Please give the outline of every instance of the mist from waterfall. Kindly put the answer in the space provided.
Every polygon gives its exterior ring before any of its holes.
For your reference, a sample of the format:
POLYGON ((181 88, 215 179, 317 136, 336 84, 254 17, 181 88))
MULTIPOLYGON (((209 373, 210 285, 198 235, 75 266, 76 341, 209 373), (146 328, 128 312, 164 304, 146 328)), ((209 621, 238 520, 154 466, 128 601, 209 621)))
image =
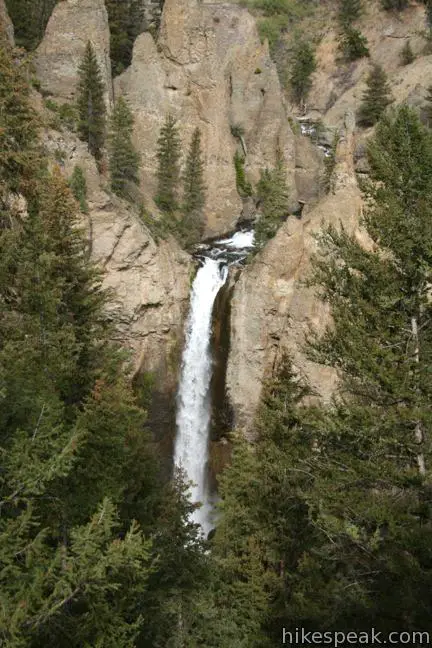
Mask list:
POLYGON ((205 258, 203 264, 198 270, 192 289, 189 315, 187 325, 185 346, 183 354, 181 377, 179 387, 177 417, 177 432, 174 457, 175 465, 184 469, 188 480, 192 481, 191 494, 191 502, 201 502, 202 506, 194 512, 193 520, 201 525, 204 535, 212 529, 211 516, 212 506, 207 484, 209 433, 211 414, 210 387, 212 372, 211 340, 213 307, 217 294, 226 281, 228 274, 228 267, 223 261, 205 258))

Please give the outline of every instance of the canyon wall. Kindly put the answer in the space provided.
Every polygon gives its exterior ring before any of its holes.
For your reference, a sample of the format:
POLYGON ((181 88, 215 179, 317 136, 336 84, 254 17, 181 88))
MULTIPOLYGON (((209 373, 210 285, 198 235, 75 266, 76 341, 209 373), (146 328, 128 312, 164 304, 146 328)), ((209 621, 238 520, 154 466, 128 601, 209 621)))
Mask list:
POLYGON ((168 112, 177 118, 184 151, 188 148, 194 128, 201 128, 207 190, 206 221, 206 237, 232 230, 241 215, 242 203, 237 191, 233 157, 240 143, 232 133, 235 128, 242 133, 247 152, 246 171, 251 180, 258 181, 260 169, 274 164, 276 147, 280 147, 286 159, 292 206, 296 204, 294 177, 295 156, 294 139, 288 123, 276 69, 270 58, 267 45, 260 42, 254 18, 243 8, 227 3, 203 3, 196 0, 165 0, 160 33, 157 43, 149 32, 140 35, 135 43, 132 65, 115 81, 115 95, 122 94, 127 98, 135 116, 135 141, 143 159, 141 178, 143 190, 148 198, 154 196, 157 141, 160 129, 168 112))

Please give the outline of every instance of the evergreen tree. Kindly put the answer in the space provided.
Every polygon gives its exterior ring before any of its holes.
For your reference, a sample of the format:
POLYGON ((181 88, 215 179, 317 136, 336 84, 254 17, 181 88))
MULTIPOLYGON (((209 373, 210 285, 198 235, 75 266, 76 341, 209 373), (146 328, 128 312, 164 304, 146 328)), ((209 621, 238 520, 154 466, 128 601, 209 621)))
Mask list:
POLYGON ((202 159, 201 140, 201 133, 198 128, 194 131, 186 163, 185 170, 183 176, 183 212, 182 229, 184 241, 188 245, 199 241, 203 228, 203 212, 205 204, 205 200, 204 163, 202 159))
MULTIPOLYGON (((262 573, 258 592, 245 574, 234 577, 234 583, 245 588, 260 627, 251 634, 264 634, 258 646, 273 645, 280 637, 280 628, 304 627, 311 631, 366 631, 398 632, 401 617, 408 632, 428 628, 432 610, 428 593, 432 583, 432 516, 430 508, 431 412, 432 381, 429 369, 432 357, 431 303, 428 295, 432 266, 432 137, 413 110, 403 107, 393 116, 383 118, 368 149, 370 181, 366 188, 367 208, 364 225, 374 245, 365 250, 354 236, 330 226, 320 237, 320 255, 315 259, 313 281, 331 308, 332 322, 322 337, 311 336, 308 356, 314 361, 337 368, 341 380, 338 393, 331 406, 318 408, 305 405, 307 390, 295 377, 289 363, 281 361, 275 379, 267 386, 255 428, 255 448, 244 445, 236 452, 222 482, 222 516, 216 536, 216 556, 231 556, 231 574, 248 560, 245 548, 251 538, 259 544, 253 553, 260 561, 262 573), (267 603, 258 603, 267 592, 267 603)), ((249 638, 244 645, 256 645, 249 638)), ((231 582, 225 573, 224 584, 231 582)))
POLYGON ((109 157, 109 163, 111 178, 111 185, 113 192, 122 197, 130 197, 130 193, 127 188, 131 185, 139 185, 139 179, 138 175, 140 158, 134 147, 132 142, 133 124, 134 123, 132 114, 124 98, 120 97, 116 103, 110 122, 109 147, 108 145, 109 157))
POLYGON ((340 25, 344 28, 351 27, 354 22, 359 19, 362 13, 362 0, 339 0, 338 14, 338 18, 340 25))
POLYGON ((189 512, 179 480, 171 498, 160 490, 157 458, 144 427, 145 413, 136 403, 124 365, 125 355, 112 343, 113 329, 105 314, 108 294, 101 289, 101 275, 87 258, 85 240, 77 224, 76 204, 58 169, 49 175, 36 139, 34 118, 20 66, 13 62, 11 48, 1 49, 0 105, 2 148, 0 161, 2 213, 8 226, 0 230, 0 444, 2 467, 0 474, 0 633, 4 645, 43 648, 98 646, 132 648, 146 636, 147 626, 156 629, 149 602, 156 598, 162 605, 160 636, 165 637, 168 621, 172 620, 170 641, 174 642, 183 614, 172 614, 172 609, 187 609, 199 582, 204 582, 207 563, 195 530, 186 524, 185 511, 189 512), (13 218, 7 199, 18 187, 27 200, 28 213, 24 219, 13 218), (11 102, 15 92, 15 104, 6 116, 2 108, 11 102), (156 570, 161 576, 152 580, 150 595, 150 574, 156 570), (143 536, 143 530, 155 539, 153 545, 143 536), (15 138, 23 144, 18 153, 15 138))
POLYGON ((180 140, 175 120, 172 115, 168 115, 162 128, 160 134, 158 141, 158 149, 157 153, 158 161, 158 169, 157 173, 158 181, 158 189, 155 201, 159 208, 164 212, 172 215, 178 208, 178 195, 180 175, 180 168, 179 163, 181 155, 180 150, 180 140))
POLYGON ((78 103, 79 118, 78 131, 82 140, 87 142, 90 153, 98 159, 102 157, 102 149, 104 144, 105 134, 105 117, 106 109, 104 99, 104 86, 99 65, 92 44, 88 42, 79 68, 78 103))
POLYGON ((6 0, 6 4, 9 14, 14 25, 15 40, 17 45, 25 48, 31 51, 35 49, 42 39, 45 32, 46 26, 53 10, 59 0, 6 0))
POLYGON ((339 47, 344 57, 348 61, 353 61, 363 57, 369 56, 369 51, 366 37, 362 35, 359 30, 349 26, 346 26, 340 36, 339 47))
POLYGON ((290 82, 294 98, 299 103, 304 103, 312 84, 311 76, 316 69, 316 63, 314 50, 310 43, 306 42, 300 42, 296 47, 293 56, 293 63, 290 78, 290 82))
POLYGON ((139 33, 143 30, 144 24, 144 9, 142 0, 105 0, 105 4, 108 12, 110 31, 110 51, 113 75, 116 76, 129 66, 131 62, 134 42, 139 33))
POLYGON ((37 140, 39 121, 29 99, 29 90, 26 80, 26 65, 21 61, 12 59, 12 50, 4 34, 0 32, 0 191, 0 204, 5 203, 8 191, 29 195, 34 187, 35 176, 40 164, 37 140))
POLYGON ((80 206, 81 211, 84 213, 88 213, 87 196, 87 187, 85 174, 80 166, 75 166, 71 177, 69 183, 69 185, 74 196, 80 206))
POLYGON ((282 152, 278 148, 275 168, 271 170, 267 169, 261 173, 261 178, 258 184, 257 189, 260 206, 261 217, 256 226, 255 235, 257 246, 263 246, 266 241, 274 236, 281 223, 288 213, 288 193, 285 164, 282 152))
POLYGON ((427 92, 426 98, 427 104, 426 102, 425 112, 428 126, 431 127, 432 125, 432 85, 428 87, 427 92))
POLYGON ((408 7, 409 3, 409 0, 381 0, 383 8, 387 10, 394 10, 392 9, 399 11, 403 10, 408 7))
POLYGON ((432 0, 423 0, 425 7, 426 15, 426 19, 430 34, 432 33, 432 0))
POLYGON ((409 39, 405 44, 401 51, 401 61, 402 65, 408 65, 412 63, 415 59, 415 55, 414 54, 409 39))
POLYGON ((387 76, 382 68, 378 64, 374 64, 367 79, 367 88, 363 95, 363 100, 358 113, 358 123, 364 126, 372 126, 380 119, 387 107, 392 101, 390 88, 387 80, 387 76))

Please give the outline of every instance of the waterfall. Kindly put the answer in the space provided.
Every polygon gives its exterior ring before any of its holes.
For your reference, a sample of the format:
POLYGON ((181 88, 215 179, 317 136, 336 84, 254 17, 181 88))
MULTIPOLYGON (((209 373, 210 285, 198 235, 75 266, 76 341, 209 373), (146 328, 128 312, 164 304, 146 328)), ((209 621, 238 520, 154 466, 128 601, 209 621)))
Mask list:
POLYGON ((212 373, 211 340, 213 304, 220 289, 224 284, 228 275, 228 269, 225 262, 206 257, 203 264, 199 269, 192 287, 191 301, 186 333, 186 339, 183 357, 178 399, 177 424, 177 433, 174 460, 175 464, 184 470, 188 479, 193 482, 191 493, 191 502, 201 502, 202 506, 194 512, 193 520, 201 525, 205 536, 212 527, 210 518, 212 506, 206 482, 207 471, 209 432, 211 415, 210 388, 212 373))
POLYGON ((197 255, 202 264, 198 271, 192 287, 189 314, 187 322, 185 347, 183 353, 176 422, 177 431, 174 455, 174 464, 182 468, 186 474, 186 478, 193 483, 190 494, 192 502, 201 502, 201 507, 194 512, 193 521, 199 523, 205 535, 213 528, 211 517, 213 506, 211 496, 207 486, 209 439, 211 412, 210 386, 212 375, 212 357, 211 348, 212 318, 214 303, 218 293, 227 280, 229 266, 242 266, 250 250, 254 245, 254 231, 250 229, 235 232, 232 237, 199 246, 197 255))

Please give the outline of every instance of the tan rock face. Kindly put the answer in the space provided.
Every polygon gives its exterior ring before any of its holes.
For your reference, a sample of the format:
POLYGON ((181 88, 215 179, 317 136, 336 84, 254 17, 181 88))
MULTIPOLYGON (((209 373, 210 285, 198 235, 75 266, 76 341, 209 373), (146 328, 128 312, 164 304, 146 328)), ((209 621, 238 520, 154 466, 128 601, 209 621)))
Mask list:
POLYGON ((250 179, 257 181, 261 168, 274 163, 276 146, 284 150, 294 202, 294 140, 287 121, 277 74, 266 47, 260 43, 254 20, 246 10, 230 4, 202 3, 195 0, 165 0, 160 36, 157 46, 149 34, 140 35, 135 44, 132 66, 116 80, 115 92, 126 96, 133 110, 136 120, 135 143, 142 155, 142 186, 146 196, 154 197, 157 139, 166 114, 171 113, 177 118, 184 151, 188 148, 195 127, 201 128, 207 188, 207 235, 217 234, 231 229, 241 214, 241 202, 236 189, 233 159, 238 143, 231 133, 231 126, 242 126, 248 153, 246 167, 250 179))
POLYGON ((10 43, 14 45, 14 30, 12 22, 8 14, 6 6, 4 0, 0 0, 0 30, 4 30, 10 43))
POLYGON ((113 203, 106 194, 100 194, 99 201, 89 202, 93 258, 106 270, 104 285, 113 290, 111 311, 119 323, 118 334, 122 343, 132 350, 135 368, 155 372, 159 386, 174 386, 177 378, 177 365, 176 360, 183 335, 183 324, 188 302, 191 268, 190 257, 180 250, 175 241, 171 240, 156 244, 138 218, 118 203, 113 203))
POLYGON ((316 243, 312 235, 321 229, 322 223, 338 225, 341 221, 349 231, 353 231, 365 245, 367 240, 358 225, 362 202, 353 171, 352 154, 355 145, 352 131, 347 131, 343 136, 338 149, 338 161, 335 173, 335 193, 327 196, 310 210, 305 209, 301 220, 290 217, 275 237, 243 272, 235 288, 232 303, 231 334, 231 347, 227 375, 227 381, 229 396, 235 412, 237 424, 248 432, 261 394, 263 380, 270 375, 275 361, 285 349, 291 354, 296 369, 307 378, 324 400, 328 400, 335 389, 337 378, 334 370, 310 362, 304 355, 303 348, 306 333, 310 325, 321 333, 329 320, 328 306, 317 299, 313 289, 305 287, 302 282, 309 274, 311 257, 316 251, 316 243))
POLYGON ((88 40, 92 43, 97 56, 106 90, 105 95, 108 110, 112 103, 112 89, 110 55, 110 38, 107 12, 103 0, 63 0, 56 5, 48 23, 45 35, 35 54, 35 63, 37 74, 44 90, 49 91, 57 101, 61 103, 75 100, 78 77, 77 71, 88 40))
POLYGON ((308 98, 308 109, 314 114, 323 116, 327 125, 339 127, 343 124, 344 115, 347 110, 357 111, 360 106, 371 61, 379 63, 389 76, 389 81, 395 102, 421 103, 425 89, 432 83, 432 75, 431 56, 423 56, 426 43, 425 10, 421 3, 414 5, 402 12, 383 11, 379 0, 369 0, 364 4, 365 12, 357 26, 367 38, 371 58, 364 58, 349 64, 344 64, 338 61, 338 40, 336 31, 330 29, 319 44, 316 52, 318 68, 314 76, 313 86, 308 98), (415 54, 419 56, 410 66, 402 66, 400 55, 402 49, 408 39, 415 54))
POLYGON ((113 290, 110 311, 118 323, 116 336, 122 345, 131 351, 134 369, 154 372, 156 379, 156 387, 161 393, 173 392, 176 386, 180 348, 182 343, 184 320, 187 312, 192 266, 190 257, 182 251, 174 240, 162 241, 157 245, 137 214, 124 202, 110 196, 106 190, 107 179, 99 175, 94 158, 89 154, 86 145, 69 132, 61 132, 47 129, 43 134, 43 143, 53 161, 61 158, 60 165, 66 178, 70 177, 76 164, 82 168, 86 176, 89 214, 83 217, 83 224, 88 234, 93 259, 102 267, 105 273, 104 286, 113 290))

